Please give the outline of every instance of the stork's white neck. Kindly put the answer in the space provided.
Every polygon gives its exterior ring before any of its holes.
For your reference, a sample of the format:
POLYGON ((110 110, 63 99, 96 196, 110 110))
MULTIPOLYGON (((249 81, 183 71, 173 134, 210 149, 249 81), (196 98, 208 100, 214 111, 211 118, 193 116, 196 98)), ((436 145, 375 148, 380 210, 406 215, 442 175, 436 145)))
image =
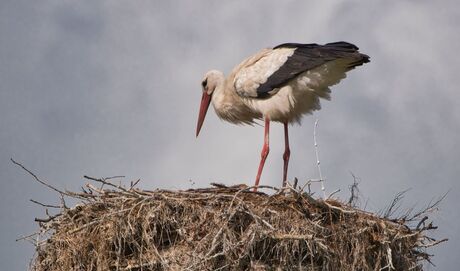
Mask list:
POLYGON ((223 74, 221 74, 221 76, 215 78, 216 87, 215 88, 212 94, 212 101, 213 105, 216 110, 222 106, 225 101, 227 95, 225 87, 225 78, 223 74))
POLYGON ((214 81, 216 86, 212 94, 212 103, 216 113, 218 117, 224 120, 228 121, 232 123, 252 123, 255 116, 253 112, 245 105, 241 97, 240 98, 234 89, 232 78, 225 78, 223 74, 219 72, 214 74, 214 81))

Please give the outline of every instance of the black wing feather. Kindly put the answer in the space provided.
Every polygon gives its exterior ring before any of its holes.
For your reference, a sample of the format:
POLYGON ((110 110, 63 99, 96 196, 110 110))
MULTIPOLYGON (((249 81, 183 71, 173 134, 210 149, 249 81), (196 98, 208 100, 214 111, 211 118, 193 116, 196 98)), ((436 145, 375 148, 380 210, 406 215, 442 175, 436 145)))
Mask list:
POLYGON ((363 64, 369 62, 369 57, 366 55, 358 52, 359 48, 351 43, 341 41, 339 42, 328 43, 324 45, 312 44, 286 43, 277 46, 272 49, 287 48, 295 48, 293 55, 289 57, 285 63, 267 79, 267 81, 259 86, 257 90, 257 97, 262 98, 269 97, 272 90, 280 87, 301 73, 313 69, 326 63, 332 61, 339 59, 349 59, 353 61, 349 64, 349 69, 353 69, 355 67, 363 64))

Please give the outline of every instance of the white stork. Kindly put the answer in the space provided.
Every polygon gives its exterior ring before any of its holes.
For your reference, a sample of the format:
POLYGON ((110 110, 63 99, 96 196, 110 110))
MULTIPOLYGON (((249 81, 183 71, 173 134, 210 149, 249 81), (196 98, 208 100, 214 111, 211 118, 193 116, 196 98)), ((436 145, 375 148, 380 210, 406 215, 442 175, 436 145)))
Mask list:
POLYGON ((272 48, 264 49, 246 59, 233 69, 230 75, 226 79, 221 71, 213 70, 206 73, 202 82, 202 96, 196 132, 197 138, 204 121, 206 113, 211 102, 217 115, 222 119, 235 124, 253 124, 255 120, 264 120, 265 124, 264 143, 261 154, 261 159, 255 181, 255 191, 257 189, 266 158, 269 152, 269 129, 270 121, 280 122, 284 124, 285 142, 283 181, 283 187, 286 183, 288 166, 290 154, 288 134, 288 123, 296 122, 300 123, 301 116, 320 109, 320 97, 330 101, 330 87, 338 83, 342 79, 346 77, 346 72, 369 61, 369 57, 359 52, 355 45, 342 41, 323 45, 309 44, 285 43, 272 48))

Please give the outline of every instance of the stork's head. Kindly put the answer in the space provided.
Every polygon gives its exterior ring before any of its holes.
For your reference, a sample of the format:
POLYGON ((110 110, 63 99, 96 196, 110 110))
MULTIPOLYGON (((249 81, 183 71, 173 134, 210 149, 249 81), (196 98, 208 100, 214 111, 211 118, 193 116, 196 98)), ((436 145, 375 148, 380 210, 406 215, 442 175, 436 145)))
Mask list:
POLYGON ((224 80, 224 76, 222 72, 214 70, 210 70, 212 71, 207 72, 204 77, 201 84, 202 86, 202 96, 199 114, 196 133, 196 136, 198 136, 202 126, 208 109, 210 104, 212 95, 217 87, 223 84, 224 80))

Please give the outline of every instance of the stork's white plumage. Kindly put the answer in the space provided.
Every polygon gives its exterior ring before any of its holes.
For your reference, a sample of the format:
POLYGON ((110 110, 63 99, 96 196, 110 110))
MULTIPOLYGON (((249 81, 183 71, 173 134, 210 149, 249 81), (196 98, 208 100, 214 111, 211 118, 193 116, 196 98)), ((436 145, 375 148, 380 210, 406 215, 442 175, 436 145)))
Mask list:
POLYGON ((288 123, 300 122, 301 116, 320 109, 320 98, 330 100, 330 86, 337 84, 342 79, 346 77, 346 72, 369 61, 369 56, 360 53, 355 45, 345 42, 336 42, 323 45, 287 43, 279 45, 271 49, 264 49, 245 60, 235 67, 229 76, 225 78, 222 72, 214 70, 207 72, 202 82, 203 91, 196 133, 196 137, 199 134, 209 105, 212 101, 216 113, 220 118, 235 124, 251 124, 256 120, 265 120, 265 131, 264 144, 255 183, 255 191, 259 183, 263 167, 269 151, 269 127, 270 121, 280 122, 284 124, 285 140, 283 187, 286 183, 288 165, 290 154, 288 135, 288 123))

